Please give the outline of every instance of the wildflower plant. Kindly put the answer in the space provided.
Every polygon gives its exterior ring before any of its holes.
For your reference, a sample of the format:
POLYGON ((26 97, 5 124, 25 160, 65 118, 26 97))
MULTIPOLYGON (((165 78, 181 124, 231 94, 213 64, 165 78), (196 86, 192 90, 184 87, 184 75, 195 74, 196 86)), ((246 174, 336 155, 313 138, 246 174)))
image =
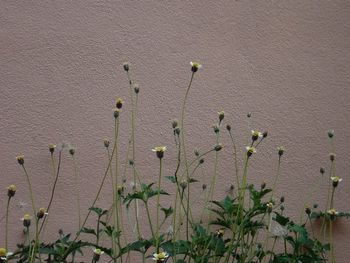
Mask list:
MULTIPOLYGON (((173 146, 177 151, 176 165, 172 175, 164 176, 163 169, 167 146, 158 146, 151 149, 155 153, 154 161, 158 163, 157 180, 147 184, 142 181, 144 175, 138 168, 136 136, 137 127, 136 119, 140 88, 133 80, 131 75, 132 69, 130 63, 126 62, 122 65, 129 85, 131 110, 130 119, 131 127, 125 156, 121 155, 119 134, 123 126, 122 122, 124 99, 117 98, 113 109, 114 135, 112 139, 103 139, 103 145, 106 151, 106 168, 99 182, 96 193, 85 217, 82 217, 79 192, 79 173, 75 158, 76 149, 66 144, 59 146, 52 144, 48 146, 53 179, 50 198, 47 206, 36 210, 35 195, 31 186, 30 174, 26 169, 23 155, 17 156, 17 161, 21 168, 28 184, 32 209, 32 213, 25 214, 22 219, 27 239, 9 254, 8 243, 8 216, 10 209, 10 201, 15 198, 16 186, 10 185, 7 189, 8 199, 6 213, 5 247, 0 248, 0 262, 78 262, 76 255, 83 254, 93 262, 133 262, 135 257, 141 262, 207 263, 232 262, 335 262, 335 251, 333 239, 333 225, 339 217, 348 217, 350 214, 335 210, 335 194, 342 181, 334 169, 335 157, 333 144, 334 130, 327 133, 332 145, 330 157, 329 187, 326 208, 319 210, 304 203, 299 222, 285 215, 285 196, 275 198, 282 162, 285 157, 285 149, 281 145, 276 152, 277 170, 273 180, 273 185, 269 187, 263 182, 258 188, 248 182, 249 164, 254 161, 254 156, 262 151, 261 145, 268 135, 266 131, 251 130, 243 157, 243 166, 239 168, 239 160, 234 129, 228 124, 224 125, 226 113, 222 110, 217 113, 217 122, 213 126, 216 142, 204 151, 187 149, 187 141, 185 137, 185 121, 187 100, 196 77, 202 67, 199 62, 191 62, 189 82, 183 100, 179 119, 174 119, 171 124, 174 142, 168 142, 167 147, 173 146), (55 242, 48 242, 43 238, 47 225, 60 171, 62 154, 69 154, 73 162, 76 191, 75 201, 78 218, 76 233, 65 234, 61 229, 55 242), (221 200, 215 200, 216 183, 218 176, 219 159, 223 148, 231 149, 233 164, 233 175, 229 182, 231 193, 221 200), (191 210, 199 198, 192 191, 192 184, 199 182, 196 175, 208 155, 214 155, 214 160, 210 185, 202 183, 202 191, 205 201, 199 219, 191 210), (111 183, 112 193, 109 207, 104 209, 96 206, 97 201, 101 196, 103 187, 109 179, 111 183), (125 187, 127 167, 132 171, 132 189, 125 187), (162 196, 174 197, 166 208, 161 205, 162 196), (163 189, 163 179, 167 179, 172 185, 170 193, 163 189), (231 145, 220 144, 222 136, 229 136, 231 145), (315 220, 322 220, 322 225, 318 233, 315 232, 315 220), (97 223, 90 225, 88 218, 94 218, 97 223)), ((326 171, 323 167, 320 171, 323 177, 326 171)), ((246 116, 251 120, 251 112, 246 116)))

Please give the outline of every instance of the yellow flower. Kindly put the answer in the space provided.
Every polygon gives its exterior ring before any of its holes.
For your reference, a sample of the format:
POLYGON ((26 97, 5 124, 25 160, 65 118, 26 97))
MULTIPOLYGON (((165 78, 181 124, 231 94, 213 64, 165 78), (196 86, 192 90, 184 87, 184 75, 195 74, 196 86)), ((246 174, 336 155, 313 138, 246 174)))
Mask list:
POLYGON ((340 181, 341 183, 342 179, 342 178, 337 177, 339 176, 333 176, 335 177, 331 177, 333 187, 337 187, 340 181))
POLYGON ((246 146, 247 154, 249 158, 252 154, 257 152, 256 148, 251 146, 246 146))
POLYGON ((100 249, 97 248, 93 250, 94 254, 99 255, 105 254, 103 253, 105 252, 100 249))
POLYGON ((6 249, 4 248, 0 248, 0 257, 6 257, 7 253, 6 249))
POLYGON ((202 68, 202 65, 201 64, 197 62, 193 62, 191 61, 190 63, 191 67, 191 71, 194 73, 198 71, 198 70, 202 68))
POLYGON ((338 215, 338 211, 337 213, 336 209, 333 208, 333 209, 328 210, 327 213, 328 214, 331 216, 333 216, 338 215))
POLYGON ((169 256, 170 255, 166 252, 162 252, 158 253, 153 253, 153 258, 152 258, 154 261, 161 262, 166 260, 169 256))
POLYGON ((156 152, 157 156, 159 159, 163 158, 164 154, 164 153, 167 149, 167 147, 165 146, 158 146, 160 147, 156 147, 151 150, 155 152, 156 152))
POLYGON ((263 133, 259 132, 261 131, 251 130, 252 138, 253 141, 255 141, 259 138, 262 138, 263 137, 263 133))
POLYGON ((14 185, 10 185, 7 187, 8 193, 8 197, 13 197, 15 195, 16 191, 16 186, 14 185))

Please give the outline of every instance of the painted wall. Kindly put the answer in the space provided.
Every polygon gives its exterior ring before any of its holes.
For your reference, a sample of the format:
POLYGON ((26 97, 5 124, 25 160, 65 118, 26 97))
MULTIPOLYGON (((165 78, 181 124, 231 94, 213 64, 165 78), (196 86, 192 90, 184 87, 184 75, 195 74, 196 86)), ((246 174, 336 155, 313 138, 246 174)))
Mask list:
MULTIPOLYGON (((190 95, 186 120, 188 149, 199 148, 203 150, 216 143, 212 127, 217 120, 217 112, 223 109, 226 113, 225 122, 232 125, 241 156, 251 128, 270 132, 268 138, 254 158, 249 177, 250 183, 272 182, 276 171, 277 158, 276 147, 282 145, 286 147, 278 193, 285 196, 287 212, 297 219, 305 201, 304 197, 320 181, 319 168, 324 165, 329 170, 328 155, 331 151, 326 134, 327 129, 335 129, 336 172, 343 179, 336 197, 337 210, 350 211, 349 173, 350 155, 349 131, 350 121, 350 1, 94 1, 0 1, 0 145, 1 211, 5 210, 6 186, 15 183, 18 188, 10 217, 12 247, 23 238, 20 219, 24 212, 30 212, 30 202, 24 176, 15 159, 16 154, 23 153, 34 188, 37 207, 47 205, 53 179, 50 166, 49 143, 69 142, 76 147, 76 160, 79 165, 81 205, 85 212, 93 198, 106 166, 106 154, 102 140, 113 136, 113 110, 115 97, 125 98, 125 113, 130 109, 130 103, 127 77, 121 66, 124 61, 130 61, 132 78, 140 84, 139 112, 137 118, 137 155, 138 165, 144 179, 149 182, 156 180, 157 161, 150 149, 159 145, 167 145, 169 150, 165 159, 165 173, 170 176, 175 166, 176 152, 172 136, 171 119, 180 115, 180 105, 190 77, 190 60, 201 61, 204 69, 196 74, 190 95), (252 112, 251 122, 247 121, 246 112, 252 112)), ((50 214, 49 227, 53 233, 46 236, 54 240, 60 227, 67 233, 75 230, 77 225, 76 198, 72 161, 65 151, 56 197, 50 214)), ((225 148, 220 159, 218 198, 228 192, 233 169, 229 147, 225 148)), ((349 255, 349 220, 338 220, 336 234, 336 251, 339 262, 346 262, 349 255)), ((121 155, 125 156, 130 118, 122 117, 121 155)), ((311 198, 322 206, 326 195, 326 187, 321 187, 311 198)), ((110 199, 111 187, 107 184, 99 204, 104 207, 110 199)), ((201 178, 204 183, 210 182, 211 156, 201 178)), ((229 138, 223 129, 222 144, 229 145, 229 138)), ((131 172, 127 168, 126 185, 130 184, 131 172)), ((202 189, 199 185, 194 193, 199 195, 202 189)), ((0 230, 1 244, 4 232, 0 230)))

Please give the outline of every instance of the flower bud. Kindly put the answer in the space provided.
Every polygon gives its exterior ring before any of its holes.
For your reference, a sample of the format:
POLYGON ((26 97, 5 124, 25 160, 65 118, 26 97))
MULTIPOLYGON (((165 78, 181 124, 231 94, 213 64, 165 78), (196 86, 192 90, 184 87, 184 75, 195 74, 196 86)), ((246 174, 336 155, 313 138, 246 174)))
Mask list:
POLYGON ((31 216, 29 214, 25 214, 22 219, 23 223, 23 226, 28 228, 31 224, 31 216))
POLYGON ((117 192, 119 195, 123 193, 125 188, 123 185, 118 185, 116 191, 117 189, 117 192))
POLYGON ((37 213, 37 218, 40 219, 44 217, 45 215, 46 213, 47 215, 45 208, 40 208, 38 212, 37 213))
POLYGON ((273 204, 274 203, 270 202, 266 204, 268 214, 269 213, 271 213, 273 209, 273 204))
POLYGON ((22 165, 24 164, 24 155, 18 155, 16 158, 19 164, 22 165))
POLYGON ((187 184, 187 180, 182 180, 180 183, 180 187, 184 190, 187 186, 188 182, 187 184))
POLYGON ((204 158, 201 158, 199 161, 200 164, 203 164, 204 162, 204 158))
POLYGON ((222 145, 223 144, 218 143, 220 144, 215 145, 214 149, 215 151, 219 151, 223 148, 222 145))
POLYGON ((120 111, 117 107, 116 110, 115 108, 113 112, 114 118, 118 118, 119 116, 120 111))
POLYGON ((216 236, 220 238, 223 237, 225 231, 223 230, 225 229, 220 229, 216 231, 216 236))
POLYGON ((311 213, 311 208, 308 206, 306 206, 305 209, 305 213, 308 215, 312 214, 311 213))
POLYGON ((134 160, 130 159, 129 161, 129 165, 132 166, 134 165, 134 160))
POLYGON ((49 144, 49 151, 52 155, 54 153, 56 146, 55 144, 49 144))
POLYGON ((219 133, 220 131, 220 129, 218 125, 216 124, 212 126, 214 127, 213 128, 215 133, 219 133))
POLYGON ((75 149, 74 148, 70 148, 69 151, 69 153, 72 155, 70 156, 74 156, 75 152, 75 149))
POLYGON ((194 152, 195 156, 197 156, 197 158, 200 154, 198 149, 195 149, 194 152))
POLYGON ((110 141, 108 139, 104 139, 104 141, 103 142, 105 147, 108 148, 110 144, 110 141))
POLYGON ((121 109, 123 105, 123 100, 121 98, 117 98, 116 103, 116 107, 117 109, 121 109))
POLYGON ((339 176, 333 176, 335 177, 331 177, 333 187, 336 188, 338 186, 339 182, 343 181, 342 180, 342 178, 337 177, 339 176))
POLYGON ((278 148, 277 146, 278 155, 281 157, 284 153, 285 150, 283 146, 279 146, 278 148))
POLYGON ((263 138, 266 138, 268 134, 268 132, 266 131, 264 132, 263 132, 262 136, 263 134, 263 138))
POLYGON ((335 159, 336 154, 334 153, 330 153, 330 155, 329 156, 331 161, 333 162, 335 159))
POLYGON ((280 207, 281 212, 282 210, 283 212, 285 208, 282 204, 280 207))
POLYGON ((264 190, 266 186, 266 182, 262 182, 261 185, 261 190, 264 190))
POLYGON ((129 71, 129 63, 128 62, 124 62, 123 65, 124 70, 127 72, 129 71))
POLYGON ((204 191, 207 187, 207 185, 205 184, 204 185, 203 183, 202 188, 204 191))
POLYGON ((191 67, 191 71, 194 73, 198 71, 202 66, 202 65, 196 62, 190 62, 191 67))
POLYGON ((280 202, 283 203, 284 203, 285 199, 285 197, 283 196, 280 197, 280 202))
POLYGON ((139 85, 138 84, 134 84, 134 90, 135 94, 138 94, 139 92, 139 85))
POLYGON ((177 126, 178 128, 178 120, 176 119, 175 118, 172 122, 172 127, 174 130, 177 126))
POLYGON ((336 211, 337 210, 333 208, 333 209, 328 210, 327 213, 329 216, 331 221, 334 221, 335 220, 337 215, 340 214, 336 211))
POLYGON ((16 192, 16 186, 14 185, 9 185, 7 188, 8 191, 7 192, 8 197, 10 198, 14 196, 16 192))
POLYGON ((231 184, 230 189, 232 192, 234 190, 234 186, 235 185, 231 184))
POLYGON ((226 129, 229 131, 231 131, 231 127, 228 123, 226 126, 226 129))
POLYGON ((334 130, 328 130, 327 133, 329 138, 332 139, 334 136, 334 130))
POLYGON ((322 166, 320 169, 320 173, 323 175, 325 172, 325 170, 322 166))
POLYGON ((252 115, 252 113, 250 112, 249 113, 248 111, 247 116, 249 119, 252 115))
POLYGON ((225 115, 225 112, 223 111, 219 111, 221 112, 218 112, 219 119, 219 123, 222 123, 220 122, 224 119, 225 115))

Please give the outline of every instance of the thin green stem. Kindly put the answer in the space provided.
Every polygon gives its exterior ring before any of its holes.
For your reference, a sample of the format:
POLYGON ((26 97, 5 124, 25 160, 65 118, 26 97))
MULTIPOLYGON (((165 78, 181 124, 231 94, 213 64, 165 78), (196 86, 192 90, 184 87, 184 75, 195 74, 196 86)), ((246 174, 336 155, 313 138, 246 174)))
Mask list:
POLYGON ((8 251, 8 222, 9 212, 9 208, 11 197, 9 196, 7 201, 6 212, 5 230, 5 247, 7 253, 8 251))
POLYGON ((76 192, 76 198, 78 214, 78 224, 79 230, 81 227, 81 214, 80 197, 80 188, 79 184, 80 180, 79 179, 79 175, 77 169, 76 161, 74 155, 72 155, 74 170, 74 177, 76 192))
POLYGON ((159 234, 159 215, 160 207, 159 209, 160 203, 160 197, 161 187, 162 169, 162 158, 159 158, 160 163, 159 164, 159 170, 158 187, 157 199, 156 214, 156 253, 159 253, 159 243, 160 239, 159 234))

